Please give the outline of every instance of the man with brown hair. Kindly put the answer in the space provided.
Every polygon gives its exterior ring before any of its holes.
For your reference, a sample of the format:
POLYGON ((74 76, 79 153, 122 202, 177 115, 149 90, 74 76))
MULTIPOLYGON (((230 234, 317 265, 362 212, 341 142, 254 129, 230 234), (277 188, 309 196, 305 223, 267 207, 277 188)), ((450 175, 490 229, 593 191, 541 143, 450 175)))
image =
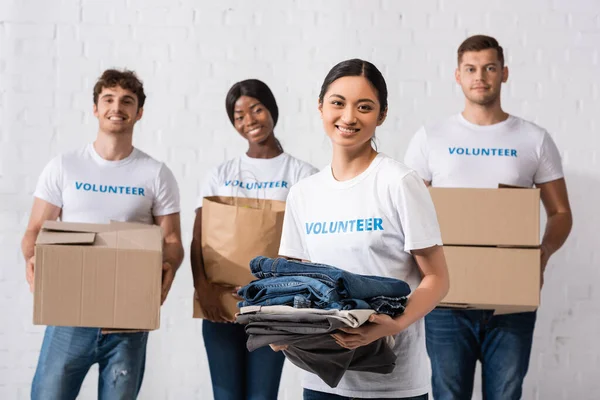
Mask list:
MULTIPOLYGON (((462 112, 438 123, 423 127, 413 137, 405 157, 405 163, 417 171, 426 184, 436 187, 497 188, 499 183, 525 187, 539 187, 548 218, 541 246, 542 283, 544 270, 550 256, 563 245, 571 229, 572 219, 559 152, 551 137, 546 130, 530 122, 504 112, 501 106, 501 87, 508 79, 508 68, 504 64, 503 49, 493 37, 478 35, 466 39, 458 49, 458 66, 455 72, 455 80, 461 87, 465 96, 465 108, 462 112)), ((483 397, 488 400, 521 399, 523 381, 528 368, 536 316, 535 312, 493 316, 493 310, 464 310, 436 309, 426 317, 426 340, 428 353, 431 360, 433 393, 435 400, 469 400, 472 396, 476 361, 480 360, 482 365, 483 397)))
MULTIPOLYGON (((132 146, 133 125, 142 118, 145 96, 142 83, 132 71, 111 70, 104 72, 94 87, 93 100, 93 112, 100 122, 96 140, 81 149, 63 154, 53 159, 44 169, 36 187, 29 223, 22 241, 22 249, 26 262, 26 277, 32 291, 35 265, 34 251, 35 241, 44 221, 60 219, 69 222, 106 223, 111 220, 137 222, 160 225, 164 234, 163 258, 162 302, 164 302, 183 257, 180 228, 179 189, 172 173, 164 164, 132 146)), ((31 391, 31 399, 75 399, 90 367, 97 363, 99 368, 98 398, 103 399, 133 399, 137 397, 143 378, 148 332, 104 334, 98 328, 47 326, 31 391)))

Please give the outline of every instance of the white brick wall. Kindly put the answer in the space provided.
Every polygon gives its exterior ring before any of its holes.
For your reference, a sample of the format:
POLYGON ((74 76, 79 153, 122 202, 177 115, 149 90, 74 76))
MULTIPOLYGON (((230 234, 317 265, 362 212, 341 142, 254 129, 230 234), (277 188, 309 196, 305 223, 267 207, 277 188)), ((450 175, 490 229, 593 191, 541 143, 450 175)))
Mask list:
MULTIPOLYGON (((25 226, 37 177, 50 157, 93 140, 98 125, 92 114, 92 85, 105 67, 126 67, 136 70, 145 82, 148 98, 144 118, 135 131, 135 144, 170 165, 178 179, 182 192, 184 242, 188 248, 199 182, 209 167, 243 151, 246 146, 230 125, 223 106, 225 95, 232 82, 256 76, 270 85, 279 101, 281 118, 276 131, 286 151, 322 167, 331 153, 315 108, 321 81, 332 65, 345 58, 364 57, 383 69, 390 89, 389 119, 377 132, 380 150, 401 159, 410 136, 423 122, 437 119, 462 109, 462 95, 453 82, 456 46, 469 34, 486 33, 497 37, 505 48, 512 71, 504 96, 504 109, 539 123, 553 134, 563 156, 575 219, 574 230, 565 248, 553 257, 548 268, 524 399, 597 399, 600 392, 600 290, 594 287, 600 282, 600 250, 596 245, 600 218, 596 208, 600 195, 600 133, 599 100, 600 2, 593 0, 432 0, 409 2, 391 1, 305 0, 211 1, 189 0, 4 0, 0 1, 0 267, 0 399, 27 399, 44 328, 31 325, 32 301, 26 283, 18 244, 25 226)), ((142 399, 176 399, 209 398, 210 383, 199 321, 191 319, 191 273, 186 258, 163 310, 162 328, 151 335, 142 399)), ((301 399, 297 371, 287 365, 279 398, 301 399)), ((85 382, 81 398, 96 398, 96 368, 85 382)))

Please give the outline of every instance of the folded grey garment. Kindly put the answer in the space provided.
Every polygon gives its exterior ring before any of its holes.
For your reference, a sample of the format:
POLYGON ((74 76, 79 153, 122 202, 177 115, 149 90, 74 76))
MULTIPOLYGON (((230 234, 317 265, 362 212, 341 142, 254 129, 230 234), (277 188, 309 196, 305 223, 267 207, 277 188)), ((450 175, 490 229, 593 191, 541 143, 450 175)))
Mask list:
POLYGON ((285 333, 287 334, 272 333, 274 334, 249 335, 246 344, 247 349, 251 352, 259 348, 273 344, 274 345, 294 345, 292 344, 316 339, 317 340, 325 334, 304 335, 302 334, 293 334, 285 333))
MULTIPOLYGON (((288 360, 300 368, 317 375, 332 388, 337 386, 346 371, 361 371, 382 374, 391 373, 395 367, 396 356, 383 338, 364 346, 351 350, 340 347, 330 334, 325 334, 317 337, 311 337, 304 340, 295 340, 289 344, 287 349, 283 351, 288 360)), ((278 344, 284 345, 286 341, 279 341, 278 344)))
POLYGON ((336 329, 347 327, 344 323, 336 319, 326 320, 311 323, 303 322, 273 321, 257 321, 246 324, 245 329, 246 333, 255 335, 276 334, 278 333, 283 334, 287 333, 292 334, 300 334, 309 335, 329 333, 338 330, 336 329))
POLYGON ((289 306, 249 306, 240 308, 240 316, 247 315, 266 315, 271 314, 281 316, 285 315, 292 319, 295 315, 298 319, 302 318, 306 318, 306 315, 315 315, 328 316, 339 319, 344 322, 347 326, 355 328, 360 326, 368 320, 369 316, 376 312, 373 310, 360 309, 352 310, 323 309, 307 308, 296 308, 289 306))

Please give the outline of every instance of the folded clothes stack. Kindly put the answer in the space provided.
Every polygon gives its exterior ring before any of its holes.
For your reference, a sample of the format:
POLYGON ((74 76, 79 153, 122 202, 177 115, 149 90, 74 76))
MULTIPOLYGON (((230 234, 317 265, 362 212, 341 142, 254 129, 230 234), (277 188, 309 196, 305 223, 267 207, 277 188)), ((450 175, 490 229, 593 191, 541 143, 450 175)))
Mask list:
POLYGON ((277 258, 257 257, 250 262, 252 274, 259 279, 240 289, 239 294, 244 300, 239 303, 241 308, 236 322, 243 324, 249 337, 247 345, 249 351, 271 344, 288 347, 283 351, 287 358, 298 367, 316 374, 331 387, 335 387, 347 370, 387 374, 394 370, 396 358, 392 350, 393 338, 382 338, 365 346, 351 350, 339 346, 331 335, 341 328, 356 328, 365 324, 372 313, 383 313, 393 317, 403 313, 410 290, 408 284, 397 279, 353 274, 328 265, 301 262, 277 258))

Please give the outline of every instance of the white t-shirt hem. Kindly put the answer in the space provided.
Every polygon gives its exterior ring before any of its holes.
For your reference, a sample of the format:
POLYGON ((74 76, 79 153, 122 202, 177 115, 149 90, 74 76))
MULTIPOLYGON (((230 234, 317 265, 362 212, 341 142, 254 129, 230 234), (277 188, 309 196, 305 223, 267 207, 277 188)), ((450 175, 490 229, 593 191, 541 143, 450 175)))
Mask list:
POLYGON ((437 245, 441 246, 443 242, 442 242, 441 238, 435 238, 430 240, 415 242, 407 242, 404 247, 405 251, 415 250, 429 248, 437 245))
POLYGON ((284 248, 280 248, 279 251, 279 255, 281 256, 298 259, 303 260, 309 260, 310 262, 308 255, 305 254, 301 251, 294 249, 284 248))
POLYGON ((169 208, 165 209, 154 211, 153 212, 153 216, 163 216, 178 213, 181 211, 180 208, 169 208))
POLYGON ((560 173, 562 174, 556 174, 545 177, 541 179, 539 179, 534 182, 537 186, 537 184, 542 184, 550 182, 556 180, 564 178, 564 174, 560 173))
POLYGON ((346 397, 369 398, 404 398, 408 397, 421 396, 429 393, 430 387, 428 386, 416 389, 389 391, 359 391, 355 390, 325 387, 309 384, 311 383, 303 383, 302 387, 306 389, 326 393, 334 394, 340 396, 346 397))

